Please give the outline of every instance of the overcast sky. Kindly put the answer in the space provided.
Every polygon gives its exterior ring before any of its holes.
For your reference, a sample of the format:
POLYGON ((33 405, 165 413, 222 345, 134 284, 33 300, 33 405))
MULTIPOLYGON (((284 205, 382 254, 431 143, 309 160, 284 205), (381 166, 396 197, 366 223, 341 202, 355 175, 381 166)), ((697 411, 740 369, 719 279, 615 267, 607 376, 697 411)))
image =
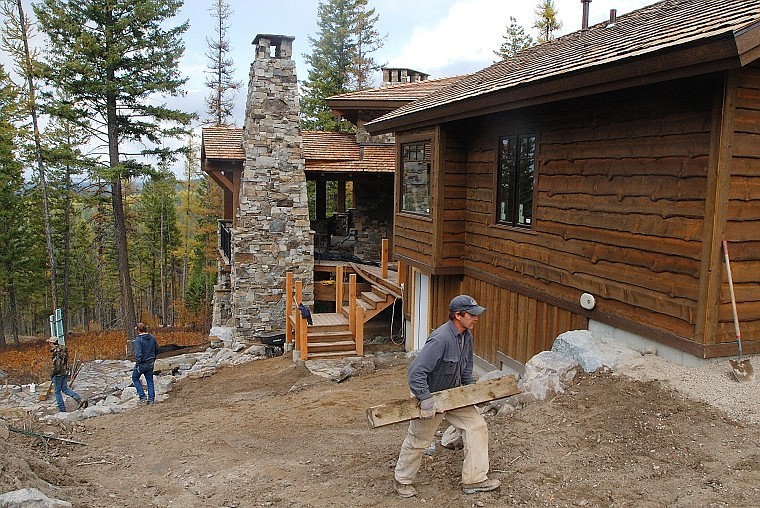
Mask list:
MULTIPOLYGON (((372 55, 376 62, 394 67, 410 68, 430 74, 431 78, 452 76, 477 71, 493 63, 495 57, 493 52, 499 48, 511 15, 534 39, 537 33, 533 27, 538 0, 369 0, 368 4, 379 16, 377 31, 387 36, 383 48, 372 55)), ((295 36, 294 55, 299 81, 306 79, 307 69, 302 55, 312 52, 307 38, 317 36, 317 0, 227 0, 233 11, 228 32, 237 75, 243 86, 237 97, 238 105, 234 121, 242 127, 249 70, 253 57, 252 41, 258 33, 295 36)), ((209 10, 210 0, 186 0, 180 19, 190 20, 190 28, 186 34, 186 52, 183 62, 184 72, 191 78, 186 87, 188 94, 183 100, 183 108, 205 116, 203 97, 208 93, 203 84, 207 63, 205 38, 213 36, 213 19, 209 10)), ((616 8, 619 15, 652 4, 656 0, 592 0, 590 7, 590 25, 609 19, 610 9, 616 8)), ((581 0, 554 0, 562 25, 559 35, 580 30, 582 15, 581 0)), ((375 79, 380 83, 379 71, 375 79)))

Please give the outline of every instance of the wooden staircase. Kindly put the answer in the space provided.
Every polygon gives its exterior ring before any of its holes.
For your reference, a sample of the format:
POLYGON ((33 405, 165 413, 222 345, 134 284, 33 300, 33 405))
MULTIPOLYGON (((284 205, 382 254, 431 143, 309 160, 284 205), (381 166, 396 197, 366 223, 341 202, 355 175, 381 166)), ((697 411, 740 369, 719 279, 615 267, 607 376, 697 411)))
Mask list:
POLYGON ((302 281, 293 281, 293 274, 288 272, 286 278, 286 294, 291 302, 286 312, 286 341, 293 342, 295 351, 299 351, 300 360, 319 359, 335 359, 350 356, 363 356, 364 324, 390 306, 401 297, 401 289, 397 282, 397 273, 387 271, 387 240, 383 240, 383 260, 380 267, 352 263, 335 266, 335 289, 336 313, 312 313, 313 324, 309 325, 298 309, 298 304, 302 302, 302 281), (369 286, 369 290, 357 291, 357 276, 361 277, 369 286), (345 276, 348 272, 348 284, 345 276))

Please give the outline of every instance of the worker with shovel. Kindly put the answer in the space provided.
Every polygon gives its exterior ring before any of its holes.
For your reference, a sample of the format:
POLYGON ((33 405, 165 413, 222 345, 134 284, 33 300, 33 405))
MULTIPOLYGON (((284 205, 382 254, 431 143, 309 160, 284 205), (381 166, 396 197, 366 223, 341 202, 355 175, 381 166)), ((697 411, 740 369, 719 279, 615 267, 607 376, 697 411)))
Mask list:
POLYGON ((58 408, 60 412, 66 412, 67 410, 63 400, 62 392, 71 397, 77 402, 77 409, 86 407, 87 402, 83 400, 80 396, 68 386, 68 352, 65 345, 60 344, 57 337, 53 336, 47 339, 51 346, 52 365, 51 380, 54 387, 54 392, 58 408))
POLYGON ((500 485, 500 481, 488 478, 489 463, 488 444, 489 436, 486 422, 475 406, 466 406, 444 412, 436 412, 435 403, 431 393, 472 383, 473 357, 473 342, 472 329, 485 309, 477 304, 473 297, 460 294, 449 303, 449 320, 432 332, 422 349, 409 367, 408 380, 411 392, 419 400, 420 418, 411 421, 396 464, 394 483, 397 493, 404 498, 412 497, 417 493, 412 484, 420 467, 423 452, 428 448, 444 415, 449 423, 463 432, 464 456, 461 480, 463 494, 471 494, 496 490, 500 485))

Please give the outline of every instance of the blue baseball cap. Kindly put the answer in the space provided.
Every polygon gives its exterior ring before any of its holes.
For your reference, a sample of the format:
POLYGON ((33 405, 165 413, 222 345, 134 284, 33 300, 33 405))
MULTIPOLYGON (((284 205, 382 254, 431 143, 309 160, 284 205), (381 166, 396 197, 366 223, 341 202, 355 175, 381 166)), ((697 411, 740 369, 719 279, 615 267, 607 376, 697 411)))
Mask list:
POLYGON ((453 312, 466 312, 475 316, 482 314, 486 309, 478 304, 474 298, 468 295, 459 295, 452 299, 449 306, 449 310, 453 312))

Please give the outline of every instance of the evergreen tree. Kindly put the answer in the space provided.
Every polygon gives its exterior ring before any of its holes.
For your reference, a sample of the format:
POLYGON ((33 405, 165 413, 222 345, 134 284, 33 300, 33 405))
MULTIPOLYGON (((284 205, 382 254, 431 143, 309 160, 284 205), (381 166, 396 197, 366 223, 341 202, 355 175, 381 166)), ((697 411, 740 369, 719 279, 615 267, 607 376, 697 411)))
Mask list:
POLYGON ((18 119, 18 91, 11 81, 0 63, 0 245, 4 246, 0 250, 0 347, 6 345, 4 316, 8 316, 11 331, 18 346, 18 325, 15 301, 16 292, 15 288, 20 274, 17 269, 17 263, 23 256, 22 232, 19 222, 23 205, 23 187, 22 166, 15 152, 15 147, 18 140, 18 133, 15 123, 18 119), (8 312, 4 312, 7 307, 8 312))
POLYGON ((537 6, 535 10, 536 19, 533 27, 537 29, 539 33, 537 40, 539 44, 551 41, 555 39, 554 32, 562 28, 562 23, 557 19, 558 13, 553 0, 542 0, 537 6))
POLYGON ((309 65, 308 78, 303 84, 304 94, 301 102, 302 126, 307 129, 349 132, 354 128, 349 122, 333 117, 325 102, 327 97, 344 93, 366 87, 369 83, 368 75, 371 70, 379 68, 369 54, 382 47, 382 39, 374 28, 378 18, 373 9, 367 9, 367 0, 323 0, 318 7, 318 34, 316 38, 308 37, 313 53, 305 55, 305 61, 309 65))
POLYGON ((218 126, 234 125, 234 121, 230 122, 230 118, 233 114, 235 93, 243 84, 239 81, 234 79, 234 72, 233 61, 228 57, 231 49, 227 36, 228 22, 233 11, 225 0, 213 0, 213 4, 210 10, 216 22, 215 27, 215 33, 213 38, 206 38, 207 47, 206 56, 209 60, 208 76, 204 84, 211 90, 205 100, 207 108, 208 123, 218 126))
POLYGON ((26 17, 21 0, 1 0, 0 5, 0 11, 5 19, 2 37, 2 46, 11 56, 15 63, 18 74, 23 77, 24 83, 23 91, 25 95, 24 110, 31 122, 33 146, 30 150, 36 163, 37 171, 37 181, 40 188, 40 193, 50 276, 49 281, 51 286, 52 314, 59 308, 58 297, 55 252, 53 244, 53 233, 50 220, 50 210, 48 196, 46 171, 41 140, 41 134, 39 126, 39 110, 36 81, 40 74, 40 66, 37 60, 37 53, 31 48, 29 40, 32 35, 32 27, 26 17))
POLYGON ((81 122, 106 143, 108 149, 101 173, 110 183, 125 336, 130 354, 136 319, 131 283, 123 193, 123 180, 138 174, 149 172, 150 168, 133 157, 140 155, 159 155, 165 158, 172 157, 171 151, 161 145, 164 137, 175 137, 185 131, 181 127, 189 123, 193 116, 157 103, 156 98, 163 95, 179 95, 186 79, 179 77, 178 64, 184 50, 181 35, 188 29, 188 22, 170 27, 170 21, 182 5, 182 0, 44 0, 34 7, 41 29, 48 37, 50 46, 46 72, 54 84, 69 96, 81 122), (137 153, 127 153, 124 146, 129 143, 150 145, 137 153))
POLYGON ((509 16, 510 23, 507 28, 505 35, 503 37, 503 41, 499 50, 493 53, 502 60, 504 60, 512 57, 521 51, 533 45, 533 38, 528 34, 526 34, 523 27, 517 23, 515 17, 509 16))

